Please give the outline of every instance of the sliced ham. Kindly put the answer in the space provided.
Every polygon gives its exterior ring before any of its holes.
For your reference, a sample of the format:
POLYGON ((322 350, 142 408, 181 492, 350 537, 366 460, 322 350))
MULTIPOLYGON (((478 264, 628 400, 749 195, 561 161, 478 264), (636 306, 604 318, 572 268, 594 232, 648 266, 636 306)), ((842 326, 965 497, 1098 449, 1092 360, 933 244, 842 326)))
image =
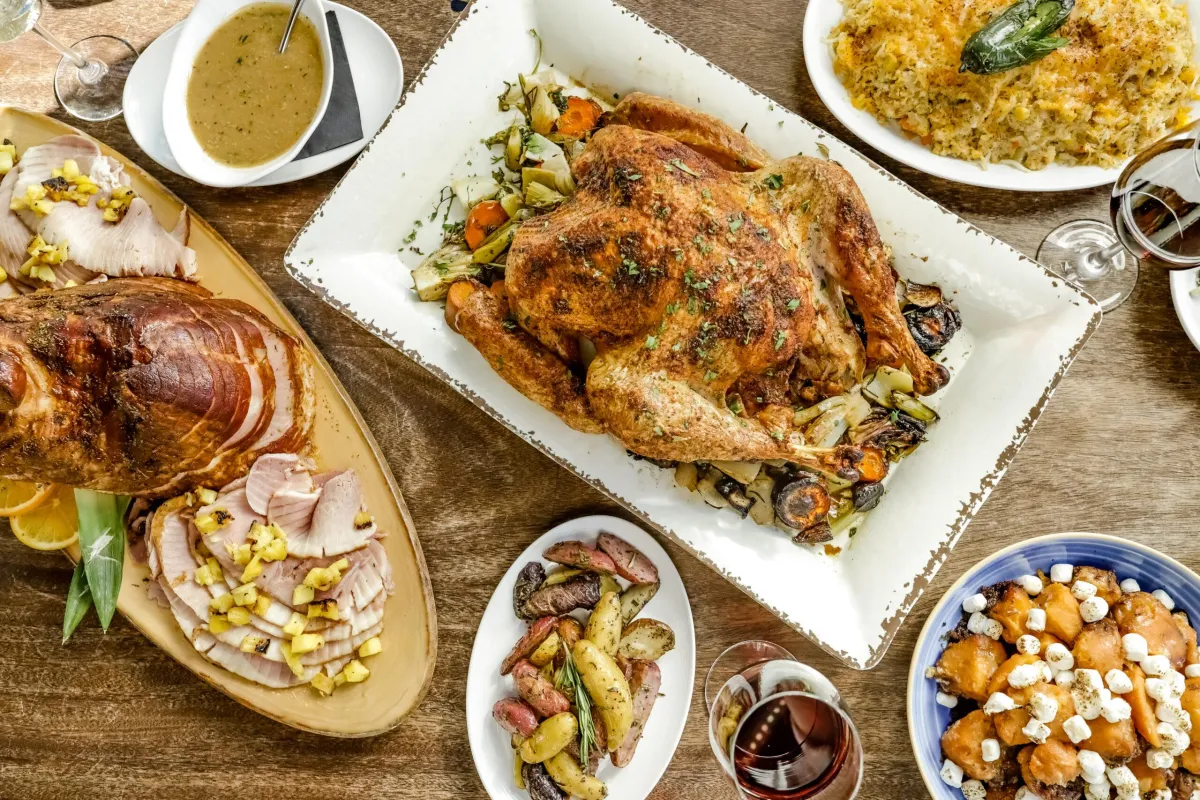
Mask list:
POLYGON ((375 532, 374 522, 359 527, 356 523, 356 516, 364 509, 361 485, 354 471, 348 470, 324 484, 312 515, 311 526, 307 532, 289 538, 289 552, 302 557, 316 557, 340 555, 363 548, 375 532))
POLYGON ((315 509, 321 496, 321 490, 313 491, 297 491, 283 490, 271 496, 267 510, 267 518, 270 523, 277 525, 286 533, 289 542, 293 540, 303 541, 311 534, 312 521, 315 509))
MULTIPOLYGON (((15 212, 10 209, 10 204, 18 177, 18 170, 14 168, 0 182, 0 265, 10 276, 19 275, 19 268, 28 258, 26 251, 33 237, 32 233, 15 212)), ((4 285, 12 282, 5 281, 4 285)))
POLYGON ((268 512, 268 503, 279 491, 312 492, 313 483, 306 464, 296 454, 274 453, 259 458, 252 467, 247 477, 246 492, 250 507, 258 514, 265 516, 268 512))
POLYGON ((255 654, 248 654, 221 642, 217 642, 204 654, 212 661, 239 676, 271 688, 287 688, 309 682, 320 670, 319 666, 306 667, 302 676, 295 676, 286 663, 270 661, 255 654))
POLYGON ((383 624, 379 624, 350 638, 332 642, 328 642, 322 647, 301 656, 300 663, 306 666, 323 664, 331 660, 341 658, 351 654, 364 642, 382 632, 383 624))

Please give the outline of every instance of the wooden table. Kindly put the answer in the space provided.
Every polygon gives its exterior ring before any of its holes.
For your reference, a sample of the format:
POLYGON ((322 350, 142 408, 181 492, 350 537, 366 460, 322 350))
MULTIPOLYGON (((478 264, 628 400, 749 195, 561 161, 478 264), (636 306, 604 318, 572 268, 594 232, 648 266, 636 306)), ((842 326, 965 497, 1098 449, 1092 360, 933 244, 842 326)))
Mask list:
MULTIPOLYGON (((69 568, 63 559, 27 550, 9 536, 0 537, 0 796, 17 798, 206 797, 484 797, 465 739, 464 679, 475 630, 495 584, 527 543, 557 522, 588 513, 623 513, 615 504, 511 434, 449 388, 312 297, 286 276, 281 258, 294 233, 338 180, 341 169, 283 188, 216 191, 176 177, 144 156, 118 120, 84 128, 149 169, 221 232, 267 279, 320 346, 357 402, 382 446, 412 511, 431 572, 438 610, 440 649, 435 681, 423 705, 394 733, 366 741, 336 741, 294 731, 255 715, 201 683, 121 620, 104 636, 91 619, 66 649, 58 645, 69 568)), ((1200 398, 1199 357, 1174 319, 1166 274, 1148 266, 1131 301, 1108 317, 1083 351, 1019 456, 907 622, 880 667, 866 674, 843 668, 680 549, 667 543, 692 599, 698 638, 698 681, 687 729, 671 766, 652 797, 697 800, 733 796, 709 752, 699 680, 721 649, 746 637, 775 640, 827 674, 842 689, 857 717, 868 756, 863 798, 905 800, 926 795, 913 762, 903 710, 907 669, 915 638, 935 600, 958 575, 985 555, 1025 537, 1066 530, 1106 531, 1150 544, 1193 566, 1200 566, 1198 473, 1200 430, 1192 424, 1200 398)), ((1106 218, 1106 191, 1027 195, 956 186, 901 167, 856 141, 821 104, 806 75, 801 47, 803 4, 761 0, 626 0, 632 9, 738 77, 859 148, 923 192, 1032 257, 1047 230, 1074 217, 1106 218)), ((67 40, 92 33, 115 33, 142 48, 188 12, 190 0, 49 0, 45 23, 67 40)), ((456 18, 448 0, 351 0, 394 36, 411 81, 456 18)), ((0 100, 61 116, 50 86, 57 55, 31 35, 0 48, 0 100)))

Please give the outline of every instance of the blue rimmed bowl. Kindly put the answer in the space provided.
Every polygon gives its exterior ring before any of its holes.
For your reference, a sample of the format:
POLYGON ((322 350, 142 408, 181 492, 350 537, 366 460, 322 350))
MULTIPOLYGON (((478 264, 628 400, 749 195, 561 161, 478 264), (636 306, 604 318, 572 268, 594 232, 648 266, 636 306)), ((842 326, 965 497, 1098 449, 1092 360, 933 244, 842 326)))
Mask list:
POLYGON ((1153 549, 1121 538, 1092 533, 1062 533, 1027 540, 1004 549, 981 561, 951 586, 932 611, 918 639, 910 668, 907 691, 907 710, 910 739, 922 778, 934 800, 962 800, 962 793, 943 783, 939 775, 943 760, 940 739, 950 722, 950 710, 936 704, 937 683, 925 676, 926 669, 935 665, 945 645, 947 635, 961 621, 963 600, 985 587, 1040 570, 1048 574, 1052 565, 1058 563, 1092 566, 1113 571, 1120 580, 1135 578, 1143 591, 1165 590, 1175 602, 1177 609, 1187 611, 1194 618, 1200 611, 1200 577, 1181 563, 1153 549))

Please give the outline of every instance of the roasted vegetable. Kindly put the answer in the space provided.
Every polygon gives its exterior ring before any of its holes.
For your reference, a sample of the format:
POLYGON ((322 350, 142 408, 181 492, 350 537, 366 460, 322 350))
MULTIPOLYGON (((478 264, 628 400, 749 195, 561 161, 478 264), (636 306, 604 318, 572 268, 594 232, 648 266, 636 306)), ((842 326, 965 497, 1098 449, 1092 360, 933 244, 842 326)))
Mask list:
POLYGON ((743 518, 747 516, 753 503, 745 492, 742 484, 730 477, 724 477, 716 483, 714 488, 725 500, 728 506, 743 518))
POLYGON ((713 461, 711 465, 741 484, 749 484, 755 480, 762 467, 762 462, 724 461, 713 461))
POLYGON ((939 287, 931 285, 922 285, 910 281, 904 283, 902 291, 904 302, 923 308, 930 308, 942 302, 943 294, 939 287))
POLYGON ((633 724, 621 746, 613 753, 612 758, 614 765, 621 767, 627 766, 632 760, 649 716, 656 701, 661 687, 661 671, 657 664, 639 660, 633 664, 629 681, 633 702, 633 724))
POLYGON ((617 652, 626 659, 650 661, 655 661, 675 648, 675 634, 669 625, 658 620, 643 618, 634 621, 627 625, 622 632, 617 652))
POLYGON ((969 778, 982 781, 992 781, 999 777, 1001 765, 998 760, 989 762, 983 760, 981 744, 984 740, 996 738, 995 730, 991 719, 981 710, 976 710, 954 722, 946 729, 941 738, 942 751, 949 760, 961 767, 969 778))
POLYGON ((469 209, 481 202, 496 197, 500 188, 499 184, 493 177, 486 175, 452 179, 450 183, 451 189, 465 208, 469 209))
POLYGON ((623 622, 627 624, 635 618, 657 593, 659 588, 659 582, 636 584, 625 590, 621 595, 621 614, 623 622))
POLYGON ((894 391, 890 398, 892 406, 910 416, 924 423, 931 423, 938 419, 937 413, 930 407, 913 396, 894 391))
MULTIPOLYGON (((961 318, 956 310, 944 302, 927 309, 916 309, 908 311, 905 316, 910 332, 921 350, 927 355, 932 356, 942 349, 948 343, 961 327, 961 318)), ((1043 0, 1047 2, 1053 2, 1053 0, 1043 0)))
POLYGON ((990 696, 988 689, 993 678, 1006 658, 1006 652, 1003 644, 981 634, 975 634, 951 644, 944 650, 935 667, 935 678, 946 692, 982 703, 990 696))
POLYGON ((1167 608, 1153 595, 1143 592, 1136 592, 1123 595, 1112 607, 1112 618, 1116 621, 1122 635, 1137 633, 1146 639, 1151 654, 1162 654, 1168 656, 1175 671, 1183 669, 1186 658, 1187 646, 1184 638, 1167 608))
POLYGON ((615 750, 624 740, 633 724, 632 700, 628 684, 623 673, 612 658, 587 639, 581 639, 572 650, 573 658, 582 681, 605 727, 609 750, 615 750))
POLYGON ((554 128, 561 136, 578 138, 594 129, 598 123, 603 110, 598 103, 591 99, 572 96, 567 96, 566 101, 566 108, 560 115, 554 128))
POLYGON ((612 558, 605 553, 590 547, 578 541, 562 541, 554 544, 543 553, 543 557, 553 562, 583 569, 614 574, 617 570, 612 558))
POLYGON ((472 252, 459 243, 450 243, 436 250, 423 260, 419 266, 412 271, 414 287, 422 301, 433 301, 445 298, 452 283, 461 279, 479 276, 480 268, 474 261, 472 252))
POLYGON ((567 796, 551 777, 542 763, 534 764, 522 763, 521 774, 526 789, 529 793, 531 800, 567 800, 567 796))
POLYGON ((906 372, 886 366, 879 366, 874 373, 865 379, 862 391, 865 396, 878 404, 889 408, 893 407, 891 398, 894 391, 904 394, 913 393, 914 387, 912 376, 906 372))
POLYGON ((856 510, 863 512, 873 510, 880 502, 885 492, 882 483, 862 483, 855 485, 852 491, 853 505, 856 510))
POLYGON ((566 200, 566 196, 555 189, 536 182, 526 183, 523 196, 524 204, 531 208, 543 210, 554 208, 566 200))
POLYGON ((535 651, 540 644, 555 630, 557 620, 554 615, 544 615, 531 625, 525 634, 518 640, 502 663, 500 671, 501 675, 508 675, 519 661, 526 658, 535 651))
POLYGON ((610 592, 602 595, 592 612, 584 629, 584 638, 594 644, 601 650, 610 656, 615 656, 619 645, 622 641, 622 628, 621 605, 617 593, 610 592))
POLYGON ((688 462, 680 462, 676 467, 674 476, 677 485, 689 491, 696 491, 699 478, 699 471, 696 464, 688 462))
POLYGON ((635 584, 643 584, 658 583, 658 571, 652 561, 626 541, 610 533, 600 533, 597 542, 598 549, 608 555, 613 561, 617 575, 635 584))
POLYGON ((548 134, 553 130, 554 126, 560 115, 560 111, 551 98, 546 86, 537 86, 534 90, 533 98, 529 105, 530 123, 532 128, 539 134, 548 134))
POLYGON ((477 204, 471 208, 466 220, 464 230, 464 237, 468 247, 474 250, 484 243, 488 236, 507 222, 509 217, 504 207, 497 200, 487 200, 477 204))
POLYGON ((552 616, 561 616, 579 608, 593 608, 601 596, 599 575, 595 573, 584 573, 558 585, 541 588, 530 597, 525 608, 527 617, 552 616))
POLYGON ((983 28, 970 36, 962 49, 960 72, 970 72, 982 75, 989 75, 1013 69, 1036 61, 1069 43, 1069 39, 1051 36, 1067 19, 1074 6, 1074 0, 1019 0, 991 19, 983 28))
POLYGON ((561 568, 561 567, 547 575, 541 586, 542 588, 561 584, 574 577, 583 574, 585 570, 574 568, 561 568))
POLYGON ((513 604, 514 612, 518 618, 528 619, 526 611, 526 603, 539 588, 546 578, 545 570, 541 563, 535 561, 527 564, 520 572, 514 585, 513 596, 513 604))
POLYGON ((530 736, 538 726, 537 717, 532 707, 519 699, 509 697, 498 701, 493 707, 493 717, 504 730, 511 734, 518 734, 524 737, 530 736))
POLYGON ((519 221, 511 219, 496 230, 482 243, 473 251, 472 258, 476 264, 485 264, 494 263, 509 247, 519 225, 519 221))
POLYGON ((722 472, 709 466, 704 472, 697 483, 695 491, 699 494, 706 504, 714 508, 723 508, 728 506, 728 502, 722 494, 716 488, 718 483, 726 478, 722 472))
POLYGON ((566 752, 560 752, 543 764, 555 782, 571 796, 583 800, 603 800, 607 795, 607 788, 602 781, 585 773, 575 759, 566 752))
POLYGON ((549 681, 532 662, 522 658, 513 668, 512 673, 518 694, 540 717, 545 718, 568 711, 570 707, 570 700, 549 681))
POLYGON ((507 169, 514 172, 519 170, 524 159, 524 141, 520 127, 514 125, 509 130, 505 138, 505 148, 504 161, 507 169))
POLYGON ((776 518, 785 525, 801 532, 825 520, 831 506, 829 494, 816 477, 806 474, 798 476, 787 482, 776 482, 773 501, 776 518))
POLYGON ((578 731, 578 724, 576 718, 568 712, 562 712, 554 715, 543 721, 537 728, 521 745, 519 751, 522 760, 526 763, 542 763, 558 753, 575 737, 578 731))
POLYGON ((925 424, 906 414, 899 411, 889 412, 884 409, 875 409, 864 421, 850 430, 848 436, 852 443, 862 446, 871 446, 883 448, 893 457, 919 445, 923 440, 926 429, 925 424))
POLYGON ((548 636, 529 657, 530 662, 540 668, 551 662, 559 650, 561 645, 561 639, 556 630, 548 636))

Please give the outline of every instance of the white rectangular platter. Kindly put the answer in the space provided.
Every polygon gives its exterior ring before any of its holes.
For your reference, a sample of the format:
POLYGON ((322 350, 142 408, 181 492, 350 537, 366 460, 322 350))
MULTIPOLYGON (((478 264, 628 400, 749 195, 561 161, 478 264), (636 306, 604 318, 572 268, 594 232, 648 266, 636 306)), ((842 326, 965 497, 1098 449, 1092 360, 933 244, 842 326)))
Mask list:
POLYGON ((609 0, 476 0, 410 89, 386 126, 299 235, 286 256, 289 272, 312 291, 440 377, 504 425, 674 540, 827 651, 855 669, 876 665, 907 614, 1017 451, 1072 359, 1101 318, 1096 303, 1050 275, 1041 267, 920 195, 839 141, 745 85, 609 0), (490 173, 493 165, 479 142, 510 123, 513 112, 500 112, 496 98, 518 73, 531 71, 538 51, 532 28, 545 44, 541 61, 615 98, 636 89, 668 97, 721 117, 779 158, 801 153, 836 160, 848 169, 862 189, 902 277, 941 286, 961 312, 965 328, 945 358, 955 377, 935 399, 942 417, 918 452, 893 471, 884 500, 839 554, 795 546, 782 533, 712 508, 674 485, 671 471, 631 458, 612 437, 580 434, 509 387, 464 339, 447 329, 440 304, 419 302, 408 271, 441 241, 441 217, 429 218, 451 177, 490 173))

